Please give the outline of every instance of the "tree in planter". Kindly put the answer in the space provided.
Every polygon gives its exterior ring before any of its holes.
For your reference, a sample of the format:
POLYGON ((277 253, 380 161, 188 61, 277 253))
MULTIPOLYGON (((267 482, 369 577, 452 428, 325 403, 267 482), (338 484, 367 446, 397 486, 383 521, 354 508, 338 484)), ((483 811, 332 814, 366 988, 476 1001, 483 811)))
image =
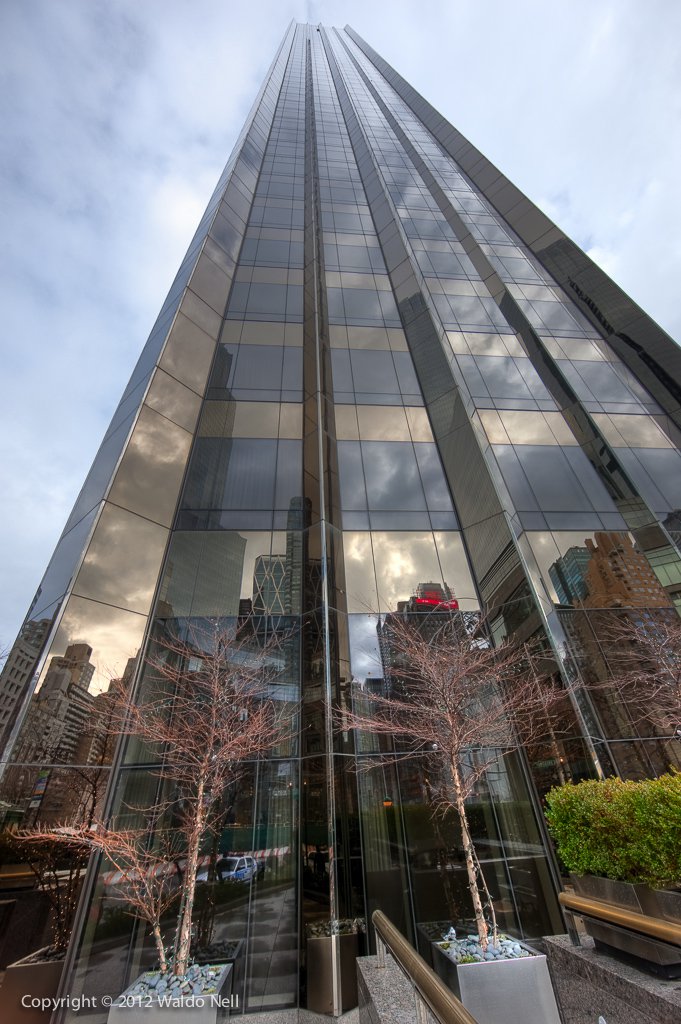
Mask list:
POLYGON ((390 614, 378 629, 386 677, 383 693, 356 692, 355 710, 342 709, 342 729, 355 728, 375 735, 394 738, 398 751, 367 760, 367 766, 420 756, 423 760, 435 813, 455 812, 460 828, 468 882, 480 945, 486 950, 491 935, 496 945, 498 935, 493 903, 472 838, 466 802, 485 773, 503 757, 549 733, 549 727, 566 713, 566 692, 541 674, 546 662, 538 645, 506 643, 493 647, 478 616, 465 613, 433 613, 428 616, 390 614))
POLYGON ((158 641, 148 659, 141 693, 136 702, 122 692, 118 698, 118 731, 141 746, 145 761, 150 759, 149 773, 157 778, 159 798, 147 807, 124 806, 110 823, 97 818, 90 825, 73 823, 66 828, 33 829, 24 836, 28 842, 46 839, 101 852, 117 876, 113 888, 152 929, 161 971, 184 976, 189 962, 196 892, 196 877, 203 840, 220 828, 224 792, 241 779, 248 763, 264 757, 289 736, 292 708, 273 698, 273 681, 281 661, 282 638, 262 640, 249 619, 232 631, 216 626, 212 631, 192 634, 190 642, 170 637, 158 641), (179 906, 172 951, 168 955, 161 930, 161 919, 179 892, 179 906))
POLYGON ((68 846, 83 860, 93 849, 102 853, 113 877, 107 888, 113 896, 125 902, 131 914, 141 917, 149 925, 159 959, 160 970, 165 973, 169 966, 162 931, 163 918, 176 900, 178 888, 176 867, 180 857, 179 841, 175 834, 157 830, 160 808, 157 804, 151 811, 147 827, 139 828, 113 828, 100 820, 88 825, 84 823, 61 827, 56 834, 52 830, 42 834, 26 834, 30 842, 48 842, 56 846, 68 846))

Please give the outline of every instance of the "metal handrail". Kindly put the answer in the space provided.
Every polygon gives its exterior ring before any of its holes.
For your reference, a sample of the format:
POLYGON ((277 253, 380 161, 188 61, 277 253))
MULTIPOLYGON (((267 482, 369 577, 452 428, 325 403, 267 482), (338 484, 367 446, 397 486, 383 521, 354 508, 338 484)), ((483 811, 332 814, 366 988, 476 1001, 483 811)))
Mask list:
POLYGON ((677 946, 681 946, 681 926, 671 921, 649 917, 615 905, 561 891, 559 901, 567 910, 611 923, 677 946))
POLYGON ((385 966, 385 952, 386 948, 390 951, 395 961, 411 983, 414 989, 418 1022, 426 1022, 425 1005, 429 1008, 440 1024, 479 1024, 476 1020, 429 966, 402 934, 382 911, 376 909, 372 915, 372 922, 376 931, 379 963, 380 968, 385 966))

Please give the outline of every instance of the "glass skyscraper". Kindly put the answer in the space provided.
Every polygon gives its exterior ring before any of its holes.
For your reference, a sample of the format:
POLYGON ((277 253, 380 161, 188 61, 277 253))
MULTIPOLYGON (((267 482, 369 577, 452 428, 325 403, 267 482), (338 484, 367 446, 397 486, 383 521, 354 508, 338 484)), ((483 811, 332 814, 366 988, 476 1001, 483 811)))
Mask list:
MULTIPOLYGON (((412 761, 357 774, 356 756, 372 757, 371 739, 337 729, 332 710, 385 683, 391 664, 381 629, 387 615, 424 616, 434 609, 485 615, 494 640, 546 635, 557 678, 607 679, 607 654, 599 643, 603 616, 616 608, 643 620, 674 618, 681 607, 681 350, 608 277, 351 29, 290 25, 119 404, 1 676, 2 816, 5 831, 140 802, 154 785, 154 766, 106 734, 110 679, 143 687, 148 646, 170 635, 191 639, 206 622, 252 622, 254 651, 266 634, 285 637, 274 695, 291 706, 291 740, 226 795, 219 855, 255 858, 264 869, 247 887, 223 887, 213 906, 212 941, 237 944, 240 1012, 311 1005, 312 940, 324 922, 366 917, 378 906, 423 950, 437 922, 452 920, 467 898, 459 839, 449 823, 432 818, 424 772, 412 761)), ((541 794, 554 783, 599 772, 638 777, 679 763, 678 743, 640 728, 597 690, 575 703, 573 736, 504 761, 471 800, 471 823, 503 929, 528 939, 564 930, 556 897, 557 876, 541 818, 541 794)), ((154 957, 149 935, 112 897, 110 871, 94 862, 80 878, 80 902, 64 974, 67 992, 99 998, 118 994, 154 957)), ((15 852, 2 855, 15 874, 0 874, 5 922, 1 966, 49 941, 50 900, 15 852)), ((82 1010, 77 1019, 106 1020, 102 1007, 82 1010)), ((327 1011, 343 1009, 337 992, 327 1011)))

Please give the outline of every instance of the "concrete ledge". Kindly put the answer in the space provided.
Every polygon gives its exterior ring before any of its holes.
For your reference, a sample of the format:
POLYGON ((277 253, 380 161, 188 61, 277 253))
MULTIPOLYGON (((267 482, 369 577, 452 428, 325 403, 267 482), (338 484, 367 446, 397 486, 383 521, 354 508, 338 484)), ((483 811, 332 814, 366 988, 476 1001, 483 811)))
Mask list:
POLYGON ((573 946, 567 935, 544 937, 544 945, 554 986, 561 1010, 564 1024, 595 1024, 600 1014, 608 1024, 677 1024, 681 1019, 681 980, 666 981, 644 973, 607 955, 595 951, 592 938, 582 937, 582 946, 573 946))
MULTIPOLYGON (((378 968, 378 958, 374 956, 357 958, 357 970, 359 1006, 359 1024, 416 1024, 417 1019, 413 989, 402 972, 390 957, 387 958, 387 967, 378 968)), ((429 1020, 434 1020, 428 1010, 429 1020)))

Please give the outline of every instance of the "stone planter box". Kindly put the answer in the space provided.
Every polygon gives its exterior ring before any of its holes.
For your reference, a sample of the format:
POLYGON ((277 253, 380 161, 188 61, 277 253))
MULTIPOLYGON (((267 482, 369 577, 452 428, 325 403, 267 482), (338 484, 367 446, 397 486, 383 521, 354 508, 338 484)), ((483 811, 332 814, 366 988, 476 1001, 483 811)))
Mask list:
POLYGON ((355 1008, 358 1004, 356 962, 359 950, 359 936, 355 933, 346 933, 333 937, 329 936, 306 937, 307 990, 307 1009, 313 1012, 332 1015, 334 1011, 333 1004, 333 974, 332 943, 334 939, 338 943, 340 962, 342 1012, 355 1008))
POLYGON ((168 1024, 168 1020, 183 1024, 216 1024, 219 1012, 223 1016, 225 1008, 230 1008, 231 998, 229 994, 231 981, 232 963, 225 965, 222 973, 218 979, 215 993, 198 996, 189 995, 175 999, 168 991, 162 997, 148 996, 139 997, 132 994, 137 981, 118 997, 115 1004, 110 1008, 107 1020, 108 1024, 168 1024))
MULTIPOLYGON (((639 933, 633 929, 601 920, 594 916, 582 915, 585 929, 594 940, 597 949, 625 959, 641 969, 668 979, 681 978, 681 949, 664 941, 639 933)), ((574 874, 571 878, 577 895, 596 900, 642 915, 681 924, 681 892, 674 890, 655 890, 643 885, 622 882, 590 875, 578 876, 574 874)))
POLYGON ((234 996, 233 1008, 241 1010, 244 993, 245 967, 245 943, 243 939, 229 940, 225 943, 213 943, 207 950, 197 949, 194 953, 193 960, 200 965, 207 964, 215 965, 224 964, 232 964, 232 970, 229 980, 229 987, 225 990, 225 994, 234 996), (229 952, 225 951, 224 946, 231 948, 229 952))
POLYGON ((533 955, 523 958, 474 963, 458 964, 448 957, 438 943, 433 943, 433 958, 436 973, 455 994, 474 1018, 486 1024, 561 1024, 560 1018, 549 974, 546 957, 524 943, 519 943, 533 955))
POLYGON ((39 1007, 22 1007, 22 997, 29 997, 37 999, 52 999, 56 997, 64 965, 64 960, 56 960, 37 962, 33 958, 38 954, 34 953, 25 958, 7 966, 0 991, 0 1024, 49 1024, 53 1010, 44 1010, 39 1007))

